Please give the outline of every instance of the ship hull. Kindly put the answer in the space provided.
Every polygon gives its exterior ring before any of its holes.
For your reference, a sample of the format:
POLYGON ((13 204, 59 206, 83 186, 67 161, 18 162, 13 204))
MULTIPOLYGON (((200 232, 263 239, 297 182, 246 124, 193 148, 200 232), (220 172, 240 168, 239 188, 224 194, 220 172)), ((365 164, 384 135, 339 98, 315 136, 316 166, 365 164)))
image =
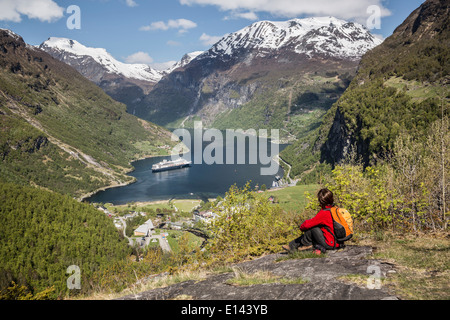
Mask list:
POLYGON ((157 168, 153 169, 152 167, 152 172, 159 172, 172 170, 179 169, 186 167, 188 167, 192 164, 182 164, 180 165, 171 166, 169 167, 157 168))

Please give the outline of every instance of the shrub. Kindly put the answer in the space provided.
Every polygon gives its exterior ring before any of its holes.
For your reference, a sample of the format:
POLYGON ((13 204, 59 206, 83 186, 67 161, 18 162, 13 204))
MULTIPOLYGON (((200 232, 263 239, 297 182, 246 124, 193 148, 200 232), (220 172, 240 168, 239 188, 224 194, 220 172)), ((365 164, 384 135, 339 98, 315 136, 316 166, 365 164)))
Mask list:
POLYGON ((235 186, 232 186, 221 203, 216 205, 212 209, 217 216, 209 227, 209 231, 212 237, 208 243, 207 248, 208 253, 213 261, 235 261, 252 256, 258 256, 266 252, 274 252, 278 250, 280 245, 285 243, 293 236, 294 226, 291 217, 278 207, 271 204, 264 194, 260 194, 251 191, 249 183, 244 188, 240 189, 235 186))
POLYGON ((433 123, 426 138, 416 136, 412 136, 405 132, 400 132, 395 141, 391 156, 385 161, 374 166, 364 167, 356 162, 352 161, 336 166, 326 186, 334 193, 337 204, 348 209, 358 224, 373 231, 390 227, 405 230, 426 230, 447 229, 447 212, 450 198, 447 191, 449 187, 449 160, 446 154, 450 147, 449 117, 445 117, 433 123))

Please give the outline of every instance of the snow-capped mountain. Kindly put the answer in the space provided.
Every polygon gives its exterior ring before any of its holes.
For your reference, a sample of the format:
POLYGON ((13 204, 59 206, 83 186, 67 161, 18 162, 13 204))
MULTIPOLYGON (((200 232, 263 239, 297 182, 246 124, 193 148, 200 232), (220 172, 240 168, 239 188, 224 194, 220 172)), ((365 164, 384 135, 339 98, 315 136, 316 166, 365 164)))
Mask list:
POLYGON ((130 79, 133 79, 152 82, 158 82, 163 75, 158 71, 145 64, 129 64, 121 62, 117 60, 103 48, 95 48, 87 47, 74 40, 63 38, 51 37, 40 45, 39 48, 49 53, 53 56, 69 64, 74 65, 76 60, 78 65, 85 64, 87 59, 92 59, 104 68, 107 73, 120 75, 130 79))
POLYGON ((203 51, 193 51, 195 52, 188 53, 183 56, 180 61, 179 61, 174 64, 169 68, 163 71, 164 74, 169 74, 176 69, 185 67, 188 64, 193 60, 205 52, 203 51))
MULTIPOLYGON (((310 78, 316 75, 322 79, 323 87, 315 88, 318 92, 324 92, 322 100, 326 103, 336 99, 345 88, 356 71, 360 59, 369 50, 383 42, 371 34, 369 30, 359 24, 342 20, 332 17, 318 17, 303 19, 294 19, 286 21, 259 21, 233 33, 226 35, 205 52, 183 67, 163 77, 142 101, 132 107, 136 115, 163 125, 176 123, 190 116, 200 117, 207 125, 238 124, 244 114, 252 114, 251 109, 239 115, 233 111, 246 105, 262 94, 278 96, 288 95, 286 99, 290 104, 296 101, 296 96, 303 94, 298 90, 317 83, 310 78), (333 93, 333 89, 324 87, 337 79, 342 82, 336 84, 339 89, 333 93)), ((242 120, 242 124, 268 125, 272 117, 279 116, 275 107, 271 105, 266 107, 262 120, 246 121, 242 120)), ((253 105, 265 104, 266 99, 261 99, 253 105)), ((291 106, 283 107, 291 111, 291 106)), ((293 106, 294 111, 301 107, 293 106)))
POLYGON ((257 51, 259 56, 263 56, 267 53, 279 50, 285 50, 301 54, 305 54, 311 56, 317 54, 342 58, 358 59, 367 51, 381 43, 380 39, 376 38, 363 26, 359 24, 342 20, 332 17, 313 17, 315 18, 295 19, 280 22, 268 21, 260 21, 231 34, 227 35, 214 45, 208 52, 209 57, 220 56, 230 56, 243 50, 252 51, 257 51))
POLYGON ((93 48, 85 46, 72 39, 51 37, 40 45, 39 49, 43 50, 55 58, 71 66, 88 79, 95 83, 114 99, 123 103, 128 106, 144 97, 163 76, 162 72, 156 70, 145 64, 130 64, 121 62, 117 60, 103 48, 93 48))
POLYGON ((74 67, 83 75, 96 83, 115 99, 126 104, 129 112, 143 118, 163 125, 172 123, 191 115, 198 115, 212 123, 217 115, 246 104, 262 91, 275 87, 289 85, 290 81, 303 82, 305 74, 329 74, 334 73, 344 78, 355 73, 360 59, 369 50, 383 42, 374 36, 362 25, 330 17, 303 18, 284 21, 260 21, 225 36, 205 52, 198 51, 187 54, 179 61, 166 70, 160 71, 155 70, 146 65, 125 64, 114 59, 105 49, 89 48, 73 40, 61 38, 50 38, 39 47, 56 58, 74 67))

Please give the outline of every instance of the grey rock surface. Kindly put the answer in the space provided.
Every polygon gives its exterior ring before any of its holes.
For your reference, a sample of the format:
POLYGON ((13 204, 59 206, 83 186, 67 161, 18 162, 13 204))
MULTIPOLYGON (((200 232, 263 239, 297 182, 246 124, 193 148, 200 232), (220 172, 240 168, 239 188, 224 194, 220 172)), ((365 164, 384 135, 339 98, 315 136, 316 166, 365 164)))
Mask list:
POLYGON ((121 300, 162 300, 175 299, 180 296, 195 300, 369 300, 398 299, 386 291, 382 284, 382 279, 395 271, 393 265, 377 260, 365 258, 372 253, 371 247, 362 246, 348 246, 344 249, 333 251, 328 251, 323 257, 302 259, 279 259, 287 256, 287 253, 270 254, 254 260, 233 265, 237 270, 249 274, 259 271, 264 271, 283 278, 292 279, 301 278, 306 282, 302 284, 291 284, 271 283, 246 286, 239 286, 227 284, 227 280, 231 279, 235 276, 234 272, 219 274, 214 274, 201 281, 187 281, 169 286, 122 297, 121 300), (344 281, 341 277, 347 275, 364 275, 362 283, 357 283, 349 281, 344 281))

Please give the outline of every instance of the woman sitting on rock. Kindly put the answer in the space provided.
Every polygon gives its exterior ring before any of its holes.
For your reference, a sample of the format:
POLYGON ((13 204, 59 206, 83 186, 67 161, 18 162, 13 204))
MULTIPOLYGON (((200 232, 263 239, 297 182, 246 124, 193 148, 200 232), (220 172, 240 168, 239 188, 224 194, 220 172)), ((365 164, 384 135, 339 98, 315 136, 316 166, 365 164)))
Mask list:
POLYGON ((335 238, 332 232, 334 232, 333 224, 333 220, 329 211, 324 211, 327 209, 332 208, 334 203, 333 194, 329 189, 321 189, 318 193, 318 200, 322 209, 313 218, 306 220, 300 225, 300 230, 304 232, 300 237, 292 241, 288 245, 282 246, 285 250, 292 253, 298 250, 313 248, 316 254, 325 253, 327 250, 339 248, 339 243, 335 243, 335 238))

